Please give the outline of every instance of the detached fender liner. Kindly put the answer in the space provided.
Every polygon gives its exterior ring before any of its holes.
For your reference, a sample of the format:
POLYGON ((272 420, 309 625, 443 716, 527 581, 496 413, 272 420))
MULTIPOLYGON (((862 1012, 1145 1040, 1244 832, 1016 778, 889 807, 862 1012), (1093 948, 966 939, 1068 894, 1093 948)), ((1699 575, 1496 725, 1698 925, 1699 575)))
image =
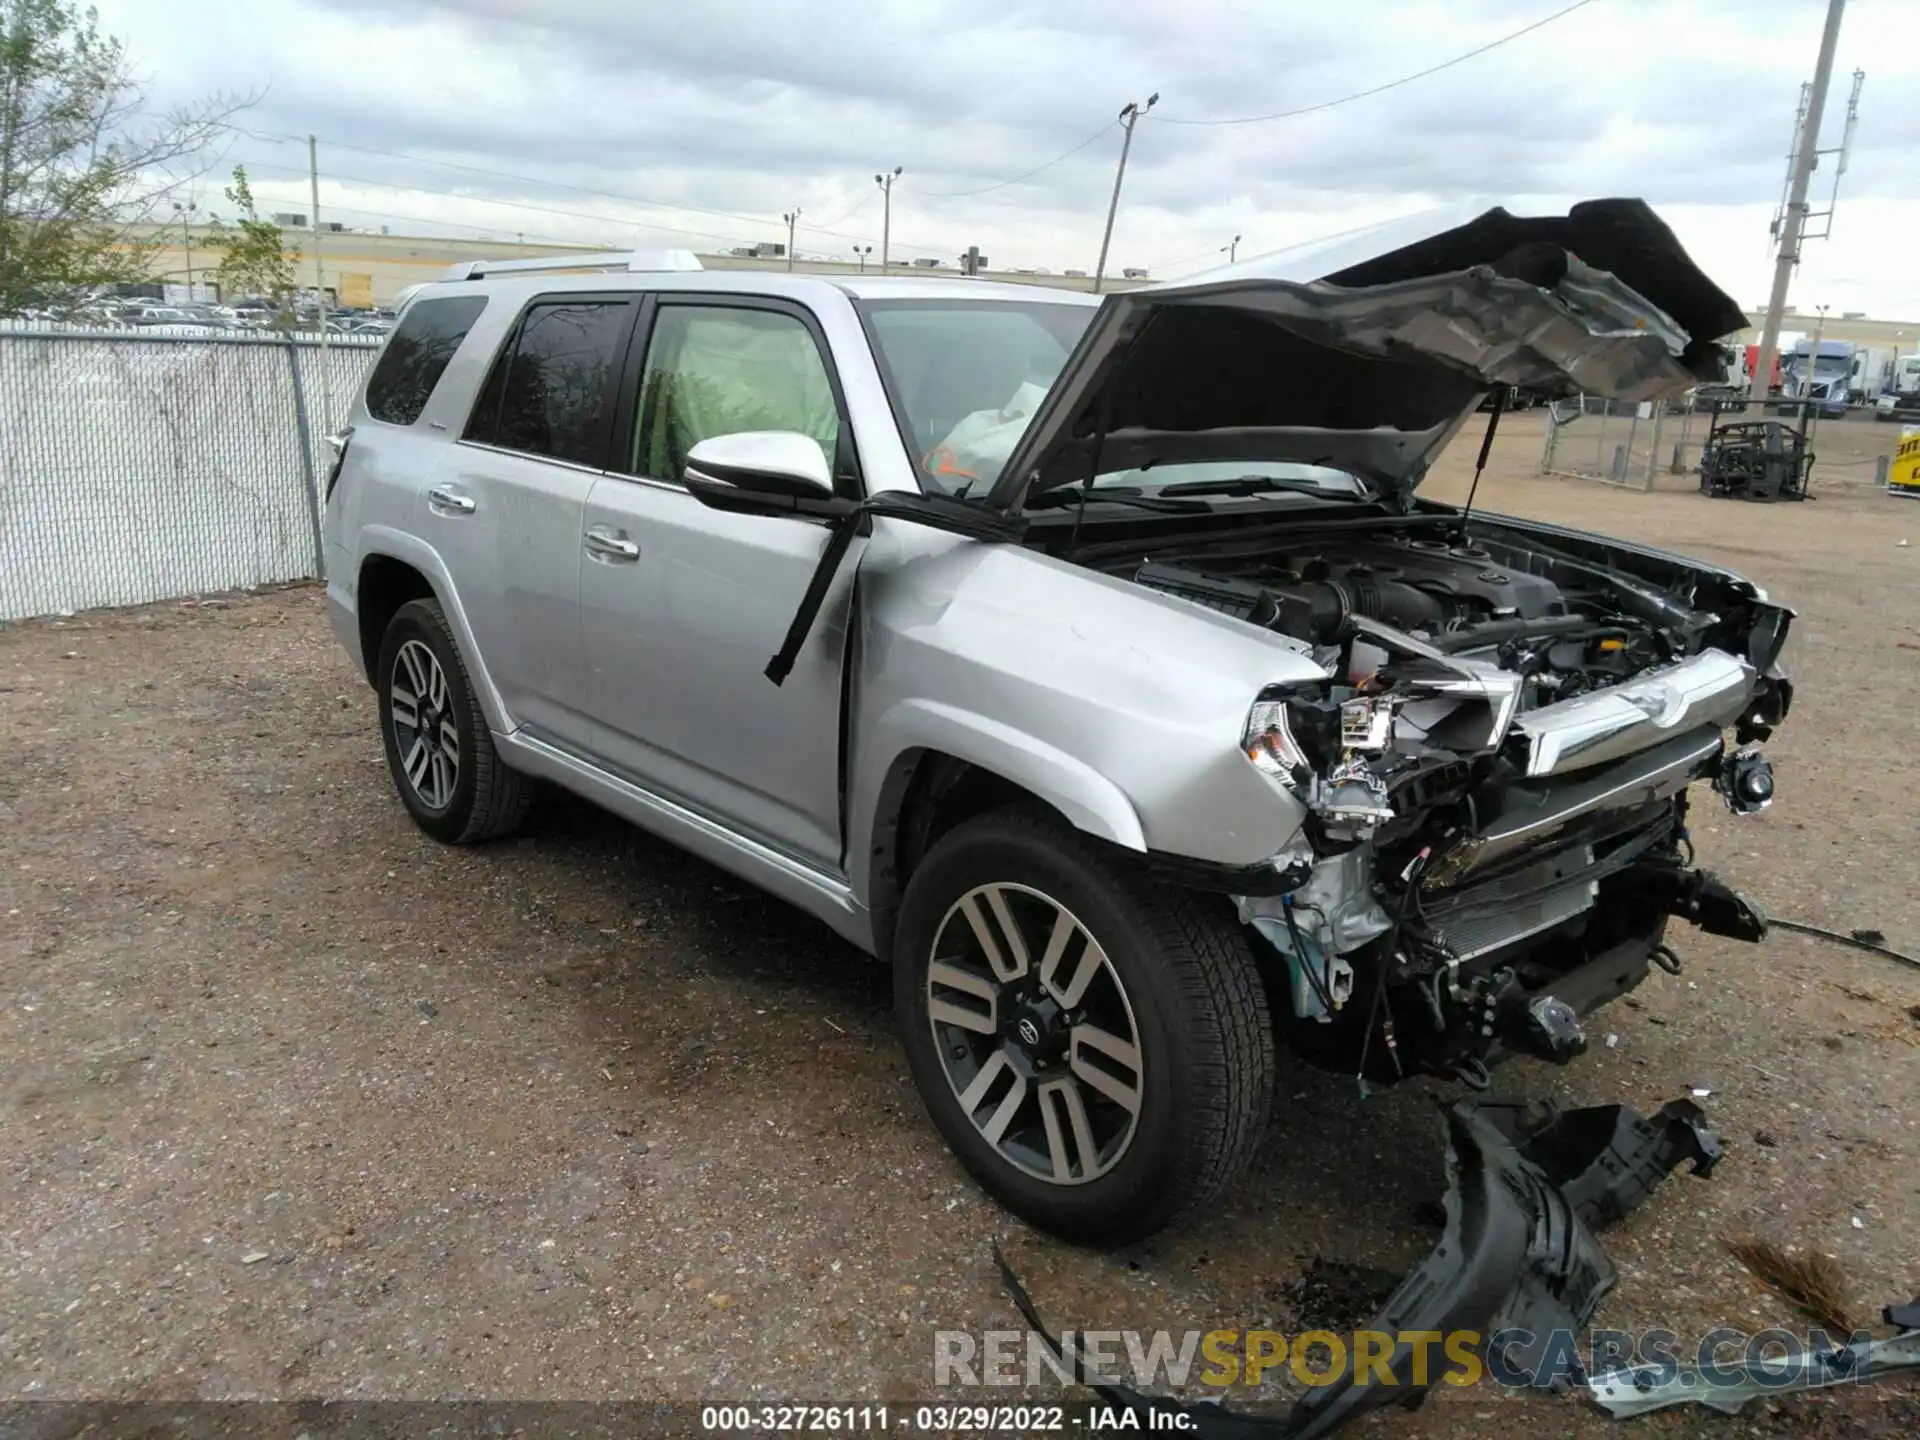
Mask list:
MULTIPOLYGON (((1476 1331, 1486 1343, 1506 1331, 1527 1331, 1532 1343, 1503 1343, 1499 1370, 1539 1382, 1550 1331, 1581 1331, 1618 1277, 1592 1233, 1632 1211, 1684 1160, 1704 1176, 1720 1158, 1720 1148, 1697 1106, 1685 1099, 1673 1101, 1650 1120, 1620 1105, 1572 1110, 1499 1103, 1461 1103, 1444 1111, 1449 1183, 1444 1234, 1435 1251, 1410 1272, 1365 1329, 1393 1334, 1476 1331)), ((1151 1414, 1180 1415, 1187 1433, 1224 1440, 1276 1437, 1299 1440, 1328 1435, 1367 1410, 1416 1402, 1446 1370, 1427 1353, 1426 1384, 1415 1385, 1416 1346, 1401 1340, 1386 1361, 1394 1384, 1356 1380, 1351 1346, 1343 1372, 1306 1394, 1285 1415, 1255 1416, 1153 1395, 1079 1375, 1104 1399, 1139 1415, 1142 1430, 1152 1428, 1151 1414)), ((995 1258, 1008 1291, 1027 1322, 1064 1364, 1069 1363, 996 1246, 995 1258)), ((1547 1383, 1562 1389, 1580 1377, 1554 1374, 1547 1383)))

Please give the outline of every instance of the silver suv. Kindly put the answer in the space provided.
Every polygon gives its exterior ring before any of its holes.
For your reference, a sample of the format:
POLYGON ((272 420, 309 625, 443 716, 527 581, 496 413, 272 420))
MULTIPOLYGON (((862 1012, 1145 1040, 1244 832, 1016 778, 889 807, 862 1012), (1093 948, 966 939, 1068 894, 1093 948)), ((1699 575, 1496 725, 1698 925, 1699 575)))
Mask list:
POLYGON ((1776 664, 1791 614, 1737 574, 1614 540, 1421 500, 1416 485, 1489 391, 1575 388, 1632 402, 1686 389, 1723 365, 1713 340, 1746 322, 1642 203, 1598 200, 1557 218, 1422 219, 1181 284, 1093 298, 982 280, 703 272, 686 256, 470 264, 412 294, 354 413, 327 486, 328 597, 336 629, 378 693, 381 733, 399 797, 425 832, 452 843, 503 835, 522 819, 539 779, 583 795, 803 908, 894 968, 900 1036, 927 1111, 967 1168, 1010 1209, 1074 1240, 1111 1244, 1144 1235, 1220 1192, 1263 1133, 1280 1044, 1373 1084, 1426 1073, 1485 1087, 1490 1065, 1517 1051, 1565 1061, 1585 1045, 1581 1017, 1679 961, 1663 941, 1669 917, 1754 940, 1765 919, 1691 860, 1688 786, 1703 779, 1738 812, 1767 804, 1773 776, 1753 746, 1786 714, 1791 689, 1776 664))

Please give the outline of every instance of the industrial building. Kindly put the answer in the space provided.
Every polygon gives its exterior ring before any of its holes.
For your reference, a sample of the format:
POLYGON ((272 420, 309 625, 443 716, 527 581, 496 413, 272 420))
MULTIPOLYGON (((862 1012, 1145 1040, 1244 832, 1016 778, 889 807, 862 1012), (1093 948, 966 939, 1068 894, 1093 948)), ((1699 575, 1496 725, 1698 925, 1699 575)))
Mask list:
MULTIPOLYGON (((454 262, 479 259, 502 260, 563 253, 572 247, 588 254, 625 246, 589 245, 570 247, 556 244, 388 234, 323 228, 319 235, 320 263, 325 285, 345 307, 387 306, 405 287, 437 278, 454 262)), ((148 228, 144 233, 159 240, 152 264, 153 277, 169 282, 208 281, 221 253, 210 246, 212 227, 175 225, 148 228)), ((984 279, 1089 290, 1093 282, 1086 273, 997 270, 983 269, 984 279)), ((785 256, 725 253, 700 255, 706 268, 783 271, 789 266, 785 256)), ((926 263, 935 258, 905 249, 894 252, 890 269, 896 273, 961 273, 959 256, 938 257, 938 267, 926 263)), ((288 249, 299 253, 295 278, 303 288, 314 284, 313 234, 309 229, 283 226, 288 249)), ((875 256, 853 261, 794 259, 794 270, 816 274, 877 273, 880 264, 875 256)), ((1104 282, 1108 290, 1135 289, 1149 281, 1116 273, 1104 282)))
MULTIPOLYGON (((388 306, 405 287, 436 278, 453 262, 478 259, 500 260, 563 253, 568 247, 557 244, 388 234, 323 228, 320 234, 320 261, 326 284, 343 307, 388 306)), ((1824 339, 1889 347, 1903 354, 1920 348, 1920 320, 1885 320, 1854 313, 1819 315, 1788 306, 1783 330, 1810 336, 1817 328, 1824 339)), ((165 281, 206 280, 218 261, 218 252, 208 246, 210 228, 173 226, 150 229, 160 237, 152 273, 165 281)), ((1093 281, 1082 271, 987 270, 982 275, 992 280, 1090 291, 1093 281)), ((786 270, 785 256, 724 252, 699 256, 709 269, 786 270)), ((794 270, 826 275, 877 272, 878 261, 866 256, 860 261, 794 259, 794 270)), ((299 249, 298 280, 303 287, 314 284, 313 234, 308 229, 288 226, 288 246, 299 249)), ((1152 282, 1149 275, 1117 269, 1103 284, 1110 291, 1133 289, 1152 282)), ((891 270, 926 274, 929 257, 904 249, 893 256, 891 270)), ((1763 316, 1757 309, 1747 312, 1751 327, 1737 343, 1757 343, 1763 316)), ((960 257, 938 257, 944 273, 960 274, 960 257)), ((581 245, 583 253, 610 247, 581 245)), ((305 215, 285 217, 306 224, 305 215)))

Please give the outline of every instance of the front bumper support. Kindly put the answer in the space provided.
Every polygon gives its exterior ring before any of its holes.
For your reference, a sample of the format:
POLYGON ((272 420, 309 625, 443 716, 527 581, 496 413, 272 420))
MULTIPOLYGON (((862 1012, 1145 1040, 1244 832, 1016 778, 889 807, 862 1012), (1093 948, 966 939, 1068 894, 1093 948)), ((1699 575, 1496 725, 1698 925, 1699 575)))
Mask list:
POLYGON ((1674 1367, 1664 1363, 1625 1367, 1591 1377, 1585 1382, 1589 1398, 1615 1418, 1628 1418, 1677 1405, 1695 1403, 1729 1414, 1738 1413, 1749 1401, 1844 1384, 1859 1384, 1892 1370, 1920 1368, 1920 1301, 1910 1305, 1887 1307, 1884 1319, 1901 1332, 1886 1338, 1855 1337, 1841 1347, 1747 1358, 1709 1378, 1696 1367, 1674 1367))

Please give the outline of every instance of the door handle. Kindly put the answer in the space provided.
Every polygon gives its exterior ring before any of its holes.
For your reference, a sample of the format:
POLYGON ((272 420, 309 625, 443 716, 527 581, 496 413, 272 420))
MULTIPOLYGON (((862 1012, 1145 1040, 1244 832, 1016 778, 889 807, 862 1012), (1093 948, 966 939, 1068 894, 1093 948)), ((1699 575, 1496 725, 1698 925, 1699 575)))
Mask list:
POLYGON ((641 552, 639 544, 621 534, 597 525, 585 532, 584 543, 588 552, 606 560, 616 562, 633 562, 638 560, 641 552))
POLYGON ((444 515, 471 515, 476 510, 476 501, 470 496, 443 484, 428 489, 427 496, 430 509, 444 515))

